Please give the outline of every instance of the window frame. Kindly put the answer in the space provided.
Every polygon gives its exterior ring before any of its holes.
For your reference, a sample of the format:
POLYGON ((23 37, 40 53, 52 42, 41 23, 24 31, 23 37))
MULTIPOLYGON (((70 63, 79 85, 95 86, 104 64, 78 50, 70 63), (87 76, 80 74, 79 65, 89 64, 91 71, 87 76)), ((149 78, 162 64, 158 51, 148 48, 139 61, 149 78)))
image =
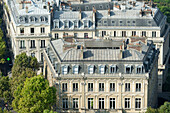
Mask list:
POLYGON ((109 103, 110 109, 115 109, 116 107, 116 99, 114 98, 109 98, 109 103), (111 104, 112 102, 112 106, 111 104))
POLYGON ((126 82, 128 83, 125 83, 125 92, 130 92, 130 88, 131 90, 130 86, 131 88, 130 82, 126 82))
POLYGON ((78 90, 78 83, 73 83, 73 92, 78 92, 79 88, 78 90))
POLYGON ((62 83, 62 92, 67 92, 68 91, 68 87, 67 83, 62 83))
POLYGON ((126 109, 130 109, 131 107, 131 99, 129 98, 125 98, 124 101, 125 103, 124 108, 126 109), (126 104, 126 102, 127 102, 127 103, 126 104))
POLYGON ((110 92, 115 92, 115 87, 116 89, 115 84, 115 83, 110 83, 110 92))
POLYGON ((88 83, 88 92, 93 92, 93 87, 94 87, 93 83, 88 83))
POLYGON ((105 107, 105 99, 103 98, 99 98, 99 109, 104 109, 105 107))
POLYGON ((103 83, 99 83, 99 92, 104 92, 105 90, 105 84, 103 83))

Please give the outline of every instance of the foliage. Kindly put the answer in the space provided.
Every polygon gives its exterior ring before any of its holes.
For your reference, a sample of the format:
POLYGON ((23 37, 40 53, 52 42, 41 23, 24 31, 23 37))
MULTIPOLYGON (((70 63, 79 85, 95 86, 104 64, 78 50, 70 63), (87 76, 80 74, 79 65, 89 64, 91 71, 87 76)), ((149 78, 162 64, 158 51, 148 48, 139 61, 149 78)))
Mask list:
POLYGON ((160 106, 159 111, 159 113, 170 113, 170 102, 165 102, 164 105, 160 106))
POLYGON ((58 113, 56 112, 55 112, 51 110, 51 111, 47 109, 42 112, 44 113, 58 113))
POLYGON ((4 57, 6 50, 6 45, 4 44, 6 44, 2 37, 3 37, 3 33, 1 29, 0 30, 0 63, 3 63, 1 64, 5 63, 5 59, 2 58, 4 57))
POLYGON ((150 107, 148 107, 146 113, 158 113, 158 110, 150 107))
POLYGON ((155 3, 157 3, 157 5, 161 12, 163 12, 163 14, 167 16, 167 22, 170 23, 170 7, 169 9, 170 5, 170 0, 154 0, 155 3))
POLYGON ((13 77, 17 77, 21 75, 22 73, 23 72, 29 70, 29 73, 26 73, 31 77, 32 75, 30 74, 35 72, 30 72, 30 70, 37 72, 35 71, 38 70, 39 66, 38 62, 36 58, 31 56, 27 56, 26 53, 22 53, 19 55, 17 55, 13 66, 12 69, 12 75, 13 77))
POLYGON ((5 102, 9 102, 9 104, 12 100, 11 91, 10 87, 9 78, 4 76, 2 77, 0 77, 0 96, 2 99, 3 97, 5 102))
POLYGON ((23 86, 21 85, 18 86, 16 91, 14 93, 14 98, 15 98, 12 103, 13 108, 19 113, 41 113, 46 109, 50 109, 55 102, 56 100, 56 89, 53 87, 49 87, 49 85, 48 81, 41 76, 39 75, 40 76, 35 76, 30 78, 26 78, 26 81, 25 81, 23 86))

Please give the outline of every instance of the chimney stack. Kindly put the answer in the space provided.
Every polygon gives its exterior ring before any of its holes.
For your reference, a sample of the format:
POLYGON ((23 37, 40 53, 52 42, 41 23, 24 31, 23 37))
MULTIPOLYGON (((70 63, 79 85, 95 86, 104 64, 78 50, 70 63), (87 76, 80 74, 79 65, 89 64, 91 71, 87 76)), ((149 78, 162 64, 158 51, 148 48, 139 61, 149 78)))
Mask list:
POLYGON ((26 13, 28 13, 28 7, 26 5, 26 13))
POLYGON ((82 15, 81 10, 80 8, 79 15, 79 19, 81 20, 82 19, 82 15))
POLYGON ((111 14, 110 9, 110 7, 108 10, 108 16, 111 16, 110 12, 111 14))
POLYGON ((50 2, 48 2, 47 9, 49 13, 50 7, 50 2))
POLYGON ((120 48, 119 59, 123 59, 123 53, 122 46, 120 46, 120 48))
POLYGON ((95 21, 96 15, 96 10, 93 6, 93 21, 95 21))
POLYGON ((83 59, 84 57, 83 52, 84 54, 83 50, 83 46, 81 44, 80 52, 81 50, 80 55, 80 59, 84 60, 83 59))

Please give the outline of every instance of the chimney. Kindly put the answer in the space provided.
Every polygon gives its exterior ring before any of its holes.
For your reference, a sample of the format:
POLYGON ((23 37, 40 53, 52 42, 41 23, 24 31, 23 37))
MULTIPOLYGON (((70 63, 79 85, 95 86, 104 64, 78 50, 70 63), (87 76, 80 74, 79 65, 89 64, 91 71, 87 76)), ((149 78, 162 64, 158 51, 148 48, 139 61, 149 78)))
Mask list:
POLYGON ((84 51, 83 53, 83 46, 81 44, 80 52, 81 50, 80 55, 80 59, 82 59, 83 61, 84 56, 83 55, 84 51))
POLYGON ((108 16, 112 15, 110 14, 111 12, 110 11, 110 7, 108 10, 108 16))
POLYGON ((120 48, 119 59, 123 59, 123 53, 122 46, 120 46, 120 48))
POLYGON ((96 10, 93 6, 93 21, 95 21, 96 15, 96 10))
POLYGON ((23 9, 23 4, 22 1, 19 5, 19 9, 23 9))
POLYGON ((133 2, 133 7, 137 6, 136 5, 136 2, 133 2))
POLYGON ((48 2, 47 9, 49 13, 50 7, 50 2, 48 2))
POLYGON ((26 5, 26 13, 28 13, 28 7, 26 5))
POLYGON ((125 41, 123 41, 122 50, 124 51, 126 44, 125 46, 125 41))
POLYGON ((81 10, 80 8, 79 15, 79 19, 81 20, 82 19, 82 15, 81 10))

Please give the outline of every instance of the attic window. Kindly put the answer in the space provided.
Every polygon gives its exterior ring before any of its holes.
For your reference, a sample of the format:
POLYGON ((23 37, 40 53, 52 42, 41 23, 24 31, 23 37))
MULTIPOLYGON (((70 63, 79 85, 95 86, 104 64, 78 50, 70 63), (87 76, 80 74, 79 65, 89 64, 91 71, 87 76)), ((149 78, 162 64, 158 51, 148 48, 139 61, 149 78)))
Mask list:
POLYGON ((89 7, 87 5, 85 10, 89 10, 89 7))
POLYGON ((79 66, 77 65, 76 64, 73 68, 73 74, 78 74, 79 72, 79 66))
POLYGON ((99 6, 101 10, 103 7, 102 5, 99 6))
POLYGON ((142 66, 137 66, 136 69, 136 73, 139 74, 144 73, 144 67, 142 66))
POLYGON ((116 65, 112 65, 111 67, 110 65, 110 73, 116 73, 116 65))
POLYGON ((88 67, 88 72, 89 74, 93 74, 94 72, 94 66, 92 65, 88 67))
POLYGON ((79 10, 79 7, 77 7, 77 10, 79 10))
POLYGON ((101 65, 99 71, 100 74, 104 74, 105 72, 105 65, 101 65))
POLYGON ((148 21, 149 26, 151 23, 151 21, 148 21))
POLYGON ((127 74, 131 74, 132 72, 132 67, 128 65, 129 66, 125 66, 125 73, 127 74))
POLYGON ((62 74, 67 74, 68 72, 68 66, 63 66, 62 69, 62 74))
POLYGON ((35 17, 30 17, 30 21, 33 22, 35 22, 35 17))
POLYGON ((116 23, 114 22, 116 21, 112 21, 112 24, 116 23))
POLYGON ((40 18, 42 23, 43 22, 45 21, 45 17, 42 17, 40 18))
POLYGON ((102 22, 105 24, 107 24, 107 21, 102 22))
POLYGON ((43 6, 44 9, 47 9, 47 6, 43 6))

